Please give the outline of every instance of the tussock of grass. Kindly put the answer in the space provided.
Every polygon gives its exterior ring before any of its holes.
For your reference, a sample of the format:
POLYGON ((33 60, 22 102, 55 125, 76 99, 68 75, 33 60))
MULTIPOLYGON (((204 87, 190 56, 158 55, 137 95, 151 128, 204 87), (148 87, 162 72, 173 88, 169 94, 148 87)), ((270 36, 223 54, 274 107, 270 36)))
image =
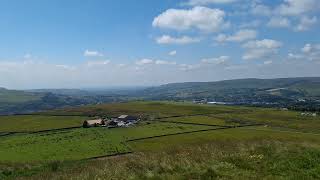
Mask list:
POLYGON ((205 144, 200 144, 191 146, 177 147, 162 152, 154 153, 139 153, 131 155, 119 157, 86 162, 75 168, 61 170, 57 168, 53 169, 48 169, 40 175, 28 178, 51 179, 68 179, 72 177, 76 179, 171 179, 272 179, 316 179, 320 178, 320 150, 306 145, 299 145, 292 143, 278 141, 274 141, 252 140, 254 141, 232 142, 226 142, 218 141, 205 144))

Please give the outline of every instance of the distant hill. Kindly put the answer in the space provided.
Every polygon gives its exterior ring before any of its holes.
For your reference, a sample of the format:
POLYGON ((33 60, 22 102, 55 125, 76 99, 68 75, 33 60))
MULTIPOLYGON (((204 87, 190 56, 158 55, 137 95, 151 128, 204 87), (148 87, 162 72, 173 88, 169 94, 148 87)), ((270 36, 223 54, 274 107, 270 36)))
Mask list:
POLYGON ((168 84, 143 90, 142 96, 153 99, 187 99, 208 98, 213 100, 234 101, 256 100, 260 97, 272 97, 280 99, 283 98, 316 98, 320 97, 320 77, 306 77, 304 78, 292 78, 270 79, 246 79, 230 80, 214 82, 194 82, 178 83, 168 84))
POLYGON ((65 95, 55 94, 51 92, 42 91, 36 92, 17 90, 9 90, 4 88, 0 88, 0 114, 17 114, 28 113, 43 110, 58 108, 68 106, 73 106, 92 103, 93 101, 87 100, 89 99, 83 98, 72 97, 65 95))
POLYGON ((8 114, 25 113, 58 108, 69 106, 74 106, 103 103, 136 100, 168 100, 185 101, 202 100, 231 103, 235 104, 273 106, 289 106, 295 109, 320 109, 320 77, 306 77, 304 78, 259 79, 245 79, 231 80, 212 82, 196 82, 176 83, 168 84, 150 88, 117 89, 111 90, 91 90, 69 89, 48 89, 21 91, 0 88, 0 114, 8 114))
POLYGON ((34 90, 27 90, 27 92, 40 93, 51 93, 59 95, 65 95, 74 96, 78 95, 76 96, 82 96, 89 95, 91 94, 87 91, 79 89, 36 89, 34 90))
POLYGON ((13 114, 22 114, 35 112, 40 111, 66 107, 86 105, 90 104, 94 104, 123 101, 128 99, 127 95, 121 95, 105 92, 96 92, 74 89, 52 89, 30 90, 23 91, 21 90, 9 90, 4 88, 0 88, 0 115, 13 114))
POLYGON ((24 102, 40 100, 44 95, 44 93, 36 93, 23 91, 13 90, 9 90, 5 88, 0 88, 0 103, 24 103, 24 102))

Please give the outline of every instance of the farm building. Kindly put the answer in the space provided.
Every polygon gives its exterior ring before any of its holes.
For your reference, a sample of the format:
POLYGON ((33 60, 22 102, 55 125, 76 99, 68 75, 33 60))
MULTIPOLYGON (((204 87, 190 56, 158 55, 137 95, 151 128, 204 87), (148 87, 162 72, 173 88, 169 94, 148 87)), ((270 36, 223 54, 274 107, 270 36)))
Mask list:
POLYGON ((128 127, 136 123, 139 119, 133 116, 126 115, 122 115, 117 118, 113 118, 109 121, 106 122, 106 126, 109 128, 122 127, 128 127))
POLYGON ((108 128, 113 128, 118 127, 118 122, 114 121, 116 120, 112 120, 108 122, 107 125, 108 128))
POLYGON ((129 122, 133 123, 139 120, 136 118, 137 117, 126 115, 122 115, 117 118, 119 120, 117 121, 122 121, 126 123, 131 123, 129 122))
POLYGON ((94 127, 101 126, 105 125, 105 121, 101 119, 97 119, 93 120, 85 120, 83 123, 83 127, 85 128, 94 127))

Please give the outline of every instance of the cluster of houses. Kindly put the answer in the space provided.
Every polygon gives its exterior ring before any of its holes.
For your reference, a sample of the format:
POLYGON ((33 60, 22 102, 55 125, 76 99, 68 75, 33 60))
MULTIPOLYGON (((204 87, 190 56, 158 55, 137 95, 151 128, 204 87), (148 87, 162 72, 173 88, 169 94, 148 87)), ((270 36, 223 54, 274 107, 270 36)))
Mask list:
POLYGON ((83 126, 84 128, 97 127, 106 127, 110 128, 123 127, 128 127, 133 125, 137 123, 140 119, 139 119, 136 117, 128 115, 122 115, 116 118, 106 119, 102 119, 102 118, 90 120, 86 120, 83 122, 83 126))
POLYGON ((317 113, 307 112, 303 112, 302 114, 301 112, 301 116, 309 116, 316 117, 317 115, 317 113))

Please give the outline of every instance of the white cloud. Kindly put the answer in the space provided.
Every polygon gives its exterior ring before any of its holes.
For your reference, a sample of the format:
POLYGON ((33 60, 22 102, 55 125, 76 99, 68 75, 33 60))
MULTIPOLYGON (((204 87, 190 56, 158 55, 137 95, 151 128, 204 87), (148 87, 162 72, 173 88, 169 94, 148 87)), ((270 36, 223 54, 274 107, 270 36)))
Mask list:
POLYGON ((211 64, 215 64, 217 65, 222 64, 226 64, 230 59, 230 57, 228 56, 219 56, 221 57, 214 58, 210 58, 202 59, 201 61, 202 63, 211 64))
POLYGON ((279 48, 282 46, 282 43, 278 41, 269 39, 265 39, 261 40, 251 41, 244 44, 243 47, 244 49, 245 47, 246 51, 242 58, 245 60, 260 59, 268 57, 277 53, 279 48))
POLYGON ((29 59, 33 56, 29 53, 28 53, 23 56, 25 59, 29 59))
POLYGON ((301 48, 301 52, 299 53, 289 53, 287 58, 291 60, 303 60, 316 61, 320 61, 320 44, 312 44, 308 43, 304 45, 305 46, 301 48))
POLYGON ((154 19, 152 24, 154 28, 155 27, 171 29, 178 30, 186 30, 195 29, 206 32, 216 32, 227 27, 230 24, 225 22, 225 12, 219 9, 213 9, 205 7, 197 6, 190 9, 169 9, 164 12, 155 18, 154 19))
POLYGON ((102 57, 103 55, 103 54, 97 51, 85 50, 84 54, 83 55, 87 57, 102 57))
POLYGON ((76 67, 67 65, 59 64, 60 65, 55 65, 56 67, 61 68, 67 70, 76 70, 76 67))
POLYGON ((251 41, 243 45, 244 48, 250 48, 248 49, 259 48, 266 48, 271 49, 278 48, 282 46, 282 43, 278 41, 270 39, 265 39, 261 40, 251 41))
POLYGON ((176 65, 177 63, 173 61, 158 60, 150 59, 142 59, 138 61, 137 60, 135 64, 139 66, 148 65, 176 65))
POLYGON ((318 60, 316 61, 320 60, 320 44, 305 44, 305 46, 300 50, 305 54, 303 55, 307 58, 305 59, 314 60, 318 60))
POLYGON ((305 16, 303 16, 300 20, 300 21, 296 28, 294 29, 297 31, 304 31, 308 30, 317 23, 317 17, 313 16, 312 18, 305 16))
POLYGON ((177 51, 175 50, 171 51, 168 53, 170 56, 175 56, 177 53, 177 51))
POLYGON ((163 36, 156 38, 156 42, 159 44, 187 44, 200 42, 200 39, 199 38, 195 38, 187 36, 177 37, 172 37, 168 35, 163 35, 163 36))
POLYGON ((278 13, 282 15, 291 16, 295 16, 310 12, 315 11, 320 9, 320 1, 318 0, 284 0, 284 3, 280 5, 275 9, 276 13, 278 13))
POLYGON ((304 55, 298 54, 289 53, 288 55, 288 59, 300 59, 304 58, 304 55))
MULTIPOLYGON (((303 15, 305 15, 316 12, 320 10, 320 1, 318 0, 282 0, 284 1, 280 4, 273 7, 268 6, 264 4, 262 4, 262 1, 253 1, 251 7, 251 13, 254 15, 266 16, 271 17, 271 16, 278 17, 278 19, 274 19, 279 21, 281 17, 278 16, 295 17, 300 17, 303 15)), ((283 23, 286 24, 286 22, 282 21, 283 23)))
POLYGON ((187 2, 183 4, 193 6, 201 5, 216 4, 225 4, 237 2, 239 0, 190 0, 187 2))
POLYGON ((156 60, 155 63, 157 65, 175 65, 178 63, 174 62, 167 61, 161 60, 156 60))
POLYGON ((304 53, 309 53, 313 50, 311 49, 314 49, 311 44, 307 44, 300 50, 304 53))
POLYGON ((287 28, 291 26, 291 23, 289 19, 284 17, 272 17, 267 24, 267 26, 271 27, 282 28, 287 28))
POLYGON ((110 63, 112 61, 108 60, 98 60, 96 61, 89 61, 88 60, 87 65, 91 67, 91 66, 95 66, 106 65, 110 63))
POLYGON ((153 64, 154 62, 154 60, 150 59, 142 59, 138 61, 137 60, 136 65, 142 66, 143 65, 153 64))
POLYGON ((251 8, 251 13, 255 15, 264 16, 268 16, 272 15, 273 11, 271 8, 265 5, 261 4, 253 4, 251 8))
POLYGON ((257 36, 257 32, 254 30, 247 29, 243 29, 236 32, 235 34, 228 36, 224 34, 219 34, 215 39, 216 41, 221 42, 226 42, 224 41, 233 42, 243 42, 243 41, 255 39, 257 36))
POLYGON ((180 64, 179 66, 180 70, 185 71, 189 71, 201 68, 201 64, 180 64))
POLYGON ((239 27, 242 28, 255 28, 261 25, 261 21, 259 20, 252 20, 254 21, 246 22, 241 23, 239 27))
POLYGON ((268 61, 264 61, 263 63, 264 65, 268 65, 273 63, 273 61, 269 60, 268 61))

